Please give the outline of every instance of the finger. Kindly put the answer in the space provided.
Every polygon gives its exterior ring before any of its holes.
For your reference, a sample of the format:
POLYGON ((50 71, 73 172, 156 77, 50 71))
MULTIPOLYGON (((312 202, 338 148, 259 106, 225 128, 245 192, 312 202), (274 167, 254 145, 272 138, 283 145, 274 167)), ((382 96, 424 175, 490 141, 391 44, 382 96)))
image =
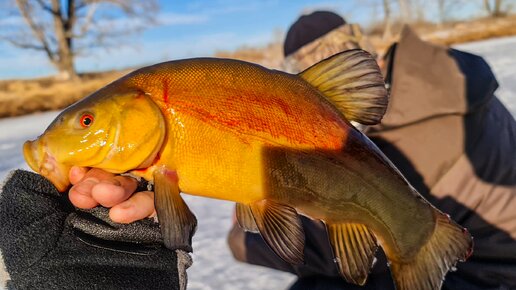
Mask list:
POLYGON ((71 184, 75 185, 76 184, 85 177, 86 173, 90 170, 88 168, 82 167, 74 166, 70 169, 69 174, 69 179, 71 183, 71 184))
POLYGON ((109 215, 111 219, 115 222, 122 223, 130 223, 135 221, 140 220, 153 215, 154 211, 154 193, 150 191, 144 191, 142 192, 137 192, 126 201, 111 208, 109 215))
POLYGON ((112 180, 116 175, 112 173, 110 173, 101 169, 96 168, 92 168, 86 173, 83 179, 92 178, 98 179, 99 181, 112 180))
POLYGON ((94 200, 100 204, 105 207, 112 207, 116 205, 125 201, 133 194, 137 187, 137 181, 133 178, 126 176, 116 176, 111 179, 105 180, 95 185, 92 189, 91 195, 94 200))
POLYGON ((98 203, 91 195, 92 188, 99 182, 97 179, 92 178, 88 178, 80 182, 72 187, 69 192, 69 198, 73 205, 79 208, 88 209, 92 208, 98 205, 98 203))
POLYGON ((69 177, 74 180, 74 184, 69 192, 69 198, 73 205, 79 208, 88 209, 95 207, 99 204, 92 196, 92 190, 94 186, 100 182, 100 180, 104 180, 113 179, 115 175, 107 172, 100 169, 90 169, 82 167, 72 167, 69 173, 69 177))

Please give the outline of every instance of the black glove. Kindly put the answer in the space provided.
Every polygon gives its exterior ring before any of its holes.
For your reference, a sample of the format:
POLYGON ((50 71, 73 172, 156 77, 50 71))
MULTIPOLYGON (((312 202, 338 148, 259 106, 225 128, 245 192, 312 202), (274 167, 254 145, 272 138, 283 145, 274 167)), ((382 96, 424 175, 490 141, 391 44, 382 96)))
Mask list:
POLYGON ((6 268, 10 275, 7 287, 19 289, 186 289, 186 270, 191 264, 191 257, 181 250, 171 251, 163 246, 158 224, 151 219, 142 220, 128 225, 112 223, 109 218, 107 209, 99 207, 89 211, 77 211, 69 201, 67 195, 60 194, 51 183, 39 175, 27 171, 17 170, 6 180, 0 199, 0 244, 6 268))

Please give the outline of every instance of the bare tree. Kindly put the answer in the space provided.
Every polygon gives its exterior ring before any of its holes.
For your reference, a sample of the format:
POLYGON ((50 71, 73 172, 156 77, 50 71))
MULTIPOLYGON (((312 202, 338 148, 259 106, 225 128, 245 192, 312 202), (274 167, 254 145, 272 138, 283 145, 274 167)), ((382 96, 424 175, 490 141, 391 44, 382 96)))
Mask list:
POLYGON ((389 0, 383 0, 384 20, 384 28, 383 39, 390 39, 392 36, 392 20, 391 9, 390 5, 389 0))
POLYGON ((488 15, 492 17, 497 17, 504 16, 506 13, 506 11, 503 11, 502 8, 503 1, 501 0, 494 0, 492 1, 488 0, 484 0, 484 7, 488 15))
POLYGON ((428 9, 429 1, 419 0, 412 0, 411 6, 412 8, 412 13, 415 17, 412 18, 413 21, 414 19, 418 22, 424 22, 425 20, 425 13, 428 9))
POLYGON ((413 18, 412 12, 411 1, 409 0, 398 0, 399 7, 401 18, 402 21, 406 23, 412 22, 413 18))
POLYGON ((155 0, 146 1, 130 0, 15 0, 17 10, 13 14, 18 13, 26 23, 26 27, 21 27, 12 34, 1 34, 0 38, 19 48, 30 49, 44 52, 52 64, 58 71, 61 78, 66 79, 76 79, 77 75, 74 65, 74 57, 90 49, 97 47, 103 47, 113 44, 114 40, 141 29, 152 22, 152 17, 157 10, 157 4, 155 0))
POLYGON ((439 19, 441 24, 445 22, 447 18, 446 7, 446 0, 438 0, 438 11, 439 19))
POLYGON ((459 11, 463 6, 467 4, 469 0, 438 0, 437 3, 437 11, 440 25, 441 24, 443 24, 449 21, 453 18, 454 12, 459 11))

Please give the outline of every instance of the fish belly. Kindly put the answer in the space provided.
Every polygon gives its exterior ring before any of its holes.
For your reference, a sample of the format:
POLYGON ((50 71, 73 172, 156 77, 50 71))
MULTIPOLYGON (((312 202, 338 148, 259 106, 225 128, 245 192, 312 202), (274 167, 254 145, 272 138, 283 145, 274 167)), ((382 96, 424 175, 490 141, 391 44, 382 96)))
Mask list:
POLYGON ((264 199, 263 164, 263 159, 261 158, 262 144, 245 135, 237 136, 232 132, 207 125, 196 119, 185 116, 180 120, 182 126, 174 126, 171 139, 161 158, 165 162, 173 159, 173 164, 166 164, 178 171, 179 185, 181 191, 188 194, 238 202, 247 203, 264 199))

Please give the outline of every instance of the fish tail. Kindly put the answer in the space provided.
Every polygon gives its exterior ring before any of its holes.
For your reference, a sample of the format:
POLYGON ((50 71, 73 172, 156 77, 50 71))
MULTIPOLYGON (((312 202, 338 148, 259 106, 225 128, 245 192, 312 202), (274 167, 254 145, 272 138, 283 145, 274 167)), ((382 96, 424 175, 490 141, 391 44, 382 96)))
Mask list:
POLYGON ((449 216, 440 212, 436 212, 437 218, 436 226, 434 232, 425 246, 423 246, 415 258, 409 262, 391 262, 390 267, 392 275, 396 285, 396 289, 401 290, 413 289, 417 290, 436 289, 440 289, 446 274, 449 270, 453 270, 457 261, 465 261, 472 254, 473 246, 473 239, 467 230, 451 220, 449 216))

